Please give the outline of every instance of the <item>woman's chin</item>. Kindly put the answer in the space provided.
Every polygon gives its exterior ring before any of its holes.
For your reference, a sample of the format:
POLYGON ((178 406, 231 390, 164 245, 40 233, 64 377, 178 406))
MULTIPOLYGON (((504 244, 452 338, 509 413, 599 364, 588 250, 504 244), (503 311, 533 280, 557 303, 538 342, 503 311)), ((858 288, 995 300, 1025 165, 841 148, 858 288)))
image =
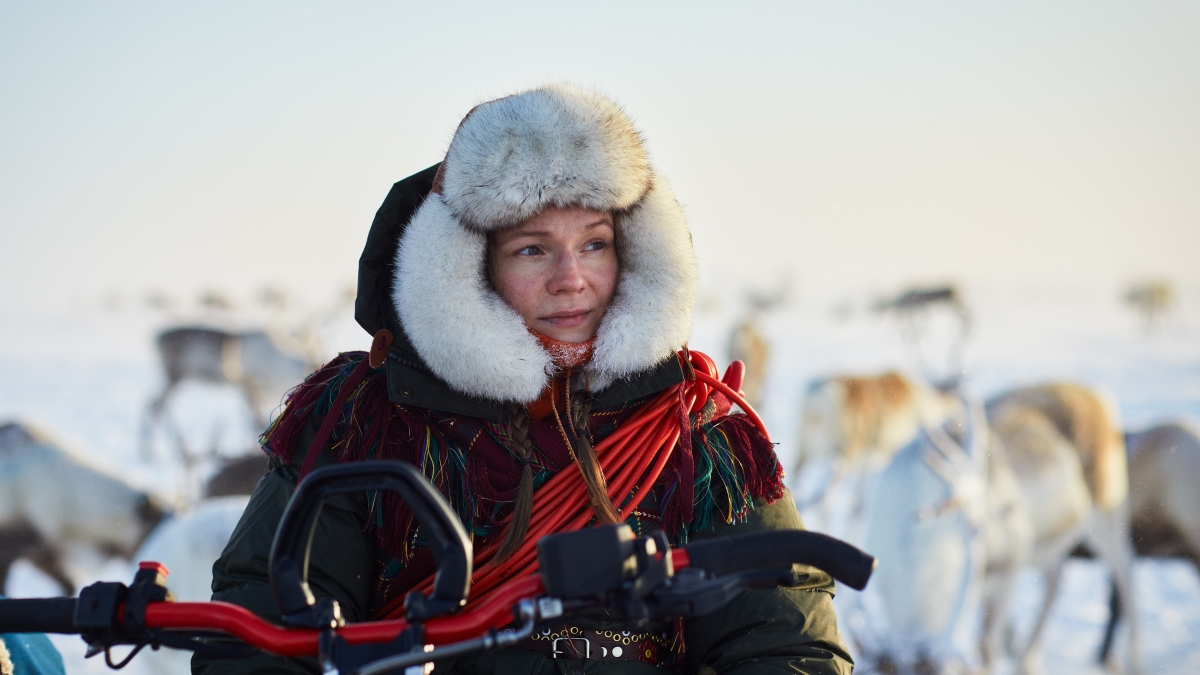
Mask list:
POLYGON ((572 343, 581 343, 586 342, 594 336, 594 330, 589 326, 585 325, 565 327, 561 326, 556 326, 543 322, 537 331, 545 336, 561 342, 572 343))

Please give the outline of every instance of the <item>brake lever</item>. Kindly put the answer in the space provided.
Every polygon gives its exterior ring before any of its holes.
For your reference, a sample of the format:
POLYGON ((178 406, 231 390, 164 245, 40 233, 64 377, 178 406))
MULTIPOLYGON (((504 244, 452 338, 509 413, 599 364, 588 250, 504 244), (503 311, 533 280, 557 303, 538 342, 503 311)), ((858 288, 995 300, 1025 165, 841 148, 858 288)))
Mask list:
POLYGON ((703 616, 723 607, 746 591, 798 586, 808 575, 798 575, 792 570, 754 570, 715 578, 699 569, 687 568, 680 571, 647 598, 646 607, 650 616, 657 618, 680 617, 689 618, 703 616))

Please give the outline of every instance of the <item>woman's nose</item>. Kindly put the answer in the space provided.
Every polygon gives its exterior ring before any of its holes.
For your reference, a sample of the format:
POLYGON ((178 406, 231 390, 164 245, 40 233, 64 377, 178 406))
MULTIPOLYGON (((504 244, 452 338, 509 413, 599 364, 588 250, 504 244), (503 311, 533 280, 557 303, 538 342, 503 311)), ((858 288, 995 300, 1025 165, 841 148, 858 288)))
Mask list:
POLYGON ((556 262, 548 290, 553 294, 578 292, 584 289, 586 285, 586 280, 583 275, 582 264, 575 252, 571 252, 561 255, 556 262))

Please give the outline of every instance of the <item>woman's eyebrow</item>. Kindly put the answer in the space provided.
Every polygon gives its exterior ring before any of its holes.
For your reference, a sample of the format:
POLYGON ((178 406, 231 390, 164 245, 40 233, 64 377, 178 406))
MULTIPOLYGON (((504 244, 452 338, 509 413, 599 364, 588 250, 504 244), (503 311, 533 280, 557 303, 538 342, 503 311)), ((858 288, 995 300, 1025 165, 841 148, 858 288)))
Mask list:
MULTIPOLYGON (((524 237, 547 237, 552 236, 549 231, 537 230, 523 230, 519 231, 511 232, 500 238, 500 243, 506 243, 524 237)), ((602 218, 584 226, 584 230, 590 230, 603 225, 614 226, 610 218, 602 218)))
POLYGON ((524 237, 547 237, 551 234, 547 231, 523 231, 511 232, 500 238, 500 243, 504 243, 524 237))

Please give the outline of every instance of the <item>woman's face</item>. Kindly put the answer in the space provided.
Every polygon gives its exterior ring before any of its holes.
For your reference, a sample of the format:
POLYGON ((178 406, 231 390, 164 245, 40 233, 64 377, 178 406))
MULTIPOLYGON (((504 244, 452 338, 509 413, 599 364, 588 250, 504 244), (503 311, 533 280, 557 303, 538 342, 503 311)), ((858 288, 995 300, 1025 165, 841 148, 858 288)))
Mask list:
POLYGON ((515 227, 492 233, 489 249, 489 261, 492 284, 501 297, 521 315, 530 329, 557 340, 574 343, 585 342, 594 336, 614 294, 618 275, 618 261, 614 243, 614 221, 611 213, 580 208, 549 208, 515 227))

